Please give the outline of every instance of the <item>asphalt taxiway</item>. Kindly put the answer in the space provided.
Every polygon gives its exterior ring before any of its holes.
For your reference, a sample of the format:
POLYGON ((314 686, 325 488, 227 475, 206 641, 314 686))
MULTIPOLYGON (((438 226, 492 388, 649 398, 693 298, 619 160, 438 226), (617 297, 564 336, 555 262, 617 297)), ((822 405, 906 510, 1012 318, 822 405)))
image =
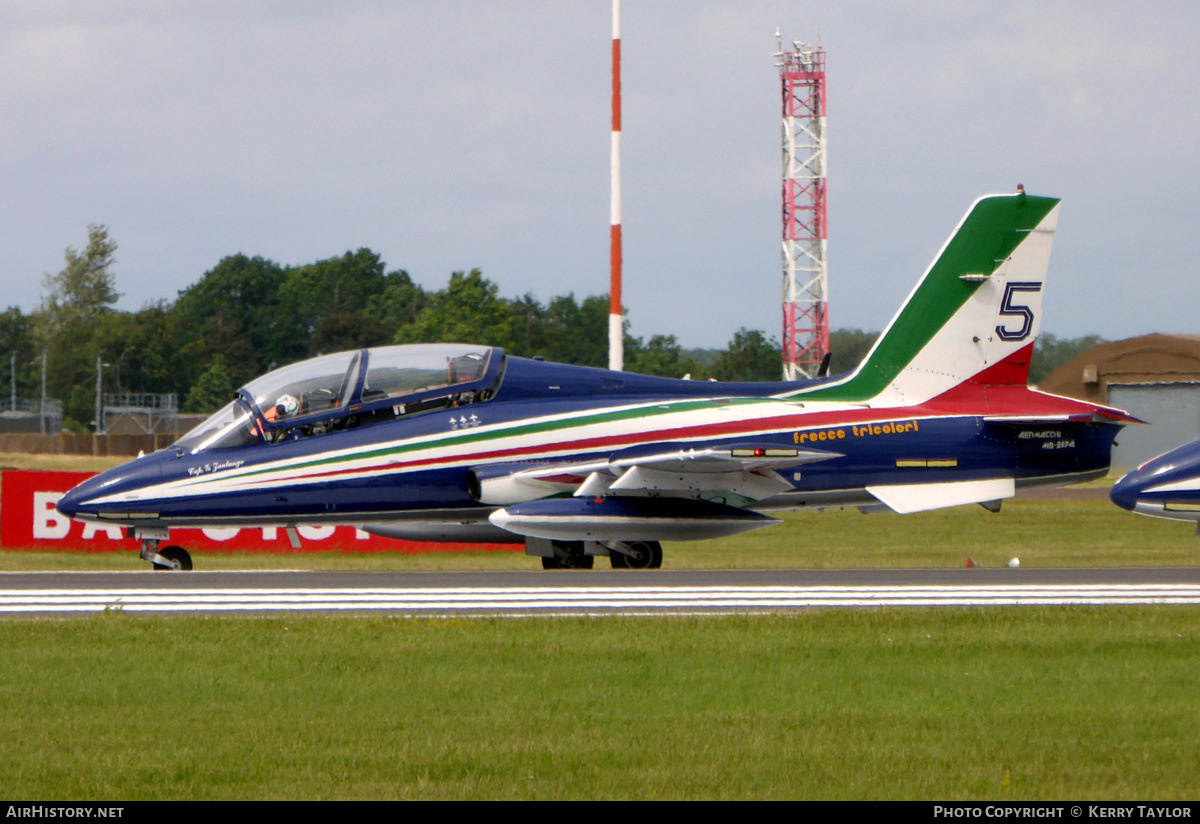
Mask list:
POLYGON ((380 612, 408 615, 696 614, 782 611, 820 607, 1019 605, 1052 604, 1200 604, 1200 568, 1078 569, 738 570, 423 572, 311 572, 307 571, 175 572, 41 572, 0 574, 0 615, 74 614, 109 610, 168 613, 380 612))

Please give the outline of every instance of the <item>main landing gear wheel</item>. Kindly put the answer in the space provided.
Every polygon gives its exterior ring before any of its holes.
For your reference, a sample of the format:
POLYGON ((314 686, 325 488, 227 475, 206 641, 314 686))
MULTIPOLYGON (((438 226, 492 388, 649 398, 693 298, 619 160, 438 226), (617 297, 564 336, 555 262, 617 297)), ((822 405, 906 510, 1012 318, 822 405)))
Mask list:
POLYGON ((188 552, 180 546, 168 546, 158 552, 161 557, 178 565, 177 567, 173 566, 168 566, 157 563, 153 563, 153 567, 155 571, 159 571, 177 569, 181 571, 187 571, 193 569, 192 561, 188 552))
POLYGON ((610 561, 613 569, 656 569, 661 567, 663 555, 661 544, 655 541, 648 542, 629 542, 624 544, 629 554, 610 549, 610 561))
POLYGON ((554 557, 542 557, 543 569, 549 570, 556 569, 592 569, 594 564, 594 556, 585 553, 583 542, 552 541, 552 545, 555 553, 554 557))

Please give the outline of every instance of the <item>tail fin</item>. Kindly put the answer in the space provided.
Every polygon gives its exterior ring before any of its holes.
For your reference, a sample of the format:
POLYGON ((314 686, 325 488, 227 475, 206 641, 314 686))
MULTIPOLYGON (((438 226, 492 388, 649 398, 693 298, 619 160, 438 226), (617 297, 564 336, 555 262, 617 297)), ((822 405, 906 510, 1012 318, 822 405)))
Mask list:
POLYGON ((994 384, 1025 384, 1034 341, 1040 329, 1042 296, 1058 213, 1059 199, 1030 196, 1021 191, 1013 195, 986 196, 976 201, 860 366, 846 377, 803 392, 804 398, 906 405, 924 402, 966 381, 994 384))

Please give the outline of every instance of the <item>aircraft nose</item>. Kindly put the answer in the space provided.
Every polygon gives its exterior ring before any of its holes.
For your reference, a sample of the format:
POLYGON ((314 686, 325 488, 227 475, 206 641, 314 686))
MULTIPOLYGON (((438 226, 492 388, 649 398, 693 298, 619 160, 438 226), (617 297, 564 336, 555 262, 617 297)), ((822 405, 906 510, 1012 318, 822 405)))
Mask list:
POLYGON ((79 492, 79 487, 76 486, 62 496, 57 502, 55 506, 56 510, 63 515, 69 518, 73 518, 78 511, 80 501, 83 497, 79 492))
POLYGON ((127 511, 130 506, 129 500, 141 490, 160 482, 162 477, 161 458, 155 453, 122 466, 105 471, 82 482, 63 495, 56 504, 56 510, 66 517, 87 519, 99 517, 102 511, 127 511), (113 499, 119 495, 125 497, 119 503, 113 499))
POLYGON ((1120 479, 1110 490, 1110 497, 1113 503, 1131 512, 1136 507, 1141 489, 1140 474, 1139 470, 1133 470, 1120 479))
POLYGON ((57 502, 55 507, 58 512, 69 518, 75 517, 83 505, 96 494, 101 483, 100 476, 96 476, 80 483, 63 495, 57 502))

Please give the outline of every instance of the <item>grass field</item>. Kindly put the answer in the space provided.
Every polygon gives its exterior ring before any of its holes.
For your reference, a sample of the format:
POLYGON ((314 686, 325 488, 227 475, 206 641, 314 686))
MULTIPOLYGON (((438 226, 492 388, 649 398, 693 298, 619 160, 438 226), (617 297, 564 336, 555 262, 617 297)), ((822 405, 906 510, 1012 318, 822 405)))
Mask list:
POLYGON ((608 798, 1043 799, 1193 799, 1200 770, 1200 718, 1194 695, 1200 675, 1200 609, 1174 607, 816 610, 781 617, 440 620, 380 618, 156 618, 111 614, 76 620, 4 622, 0 728, 0 783, 11 797, 45 799, 333 799, 608 798))
MULTIPOLYGON (((153 617, 115 613, 68 619, 0 620, 0 784, 10 796, 51 800, 222 799, 721 798, 938 799, 1193 799, 1200 768, 1200 715, 1194 693, 1200 678, 1200 607, 831 609, 770 616, 430 620, 383 617, 153 617)), ((987 567, 1019 557, 1023 566, 1195 566, 1200 543, 1189 526, 1131 516, 1094 490, 1075 497, 1038 497, 1007 502, 999 515, 972 506, 906 517, 840 512, 787 514, 785 524, 730 540, 668 545, 666 568, 961 567, 968 557, 987 567)), ((198 568, 479 569, 534 568, 538 563, 518 552, 460 555, 196 555, 198 568)), ((145 568, 132 552, 89 555, 2 551, 0 569, 145 568)))

